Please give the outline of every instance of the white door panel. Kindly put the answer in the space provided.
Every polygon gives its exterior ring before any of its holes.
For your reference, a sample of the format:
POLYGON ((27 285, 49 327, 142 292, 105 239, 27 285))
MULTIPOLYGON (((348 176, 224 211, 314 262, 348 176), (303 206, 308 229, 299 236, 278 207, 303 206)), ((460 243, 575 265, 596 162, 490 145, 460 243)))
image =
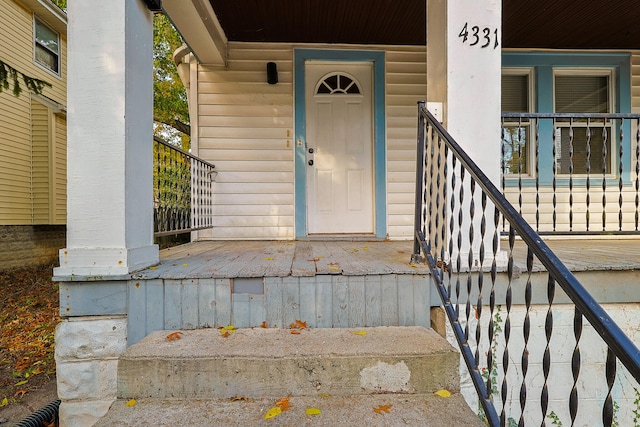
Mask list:
POLYGON ((309 234, 361 233, 373 233, 374 229, 372 101, 372 63, 325 63, 307 62, 306 67, 307 149, 308 159, 313 161, 307 165, 307 217, 309 234))

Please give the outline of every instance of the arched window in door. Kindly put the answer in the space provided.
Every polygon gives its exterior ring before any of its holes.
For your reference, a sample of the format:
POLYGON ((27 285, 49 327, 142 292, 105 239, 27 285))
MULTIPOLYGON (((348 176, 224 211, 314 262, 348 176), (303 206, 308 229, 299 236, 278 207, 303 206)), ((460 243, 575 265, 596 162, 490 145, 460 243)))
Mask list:
POLYGON ((352 78, 342 73, 335 73, 327 76, 319 83, 316 90, 316 94, 360 94, 361 92, 357 82, 352 78))

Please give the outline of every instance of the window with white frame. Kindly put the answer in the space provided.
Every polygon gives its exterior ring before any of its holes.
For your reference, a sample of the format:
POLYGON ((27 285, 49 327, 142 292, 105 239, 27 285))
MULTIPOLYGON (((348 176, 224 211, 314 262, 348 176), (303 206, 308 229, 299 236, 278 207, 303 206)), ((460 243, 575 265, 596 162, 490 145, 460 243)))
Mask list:
MULTIPOLYGON (((502 155, 502 174, 528 174, 530 168, 529 164, 530 160, 532 119, 504 119, 502 125, 501 151, 502 155)), ((533 106, 532 73, 531 69, 504 69, 502 75, 501 103, 503 112, 518 113, 524 113, 531 112, 533 106)))
POLYGON ((60 48, 59 35, 54 31, 36 18, 34 20, 34 42, 35 62, 40 65, 56 74, 60 74, 60 48))
MULTIPOLYGON (((601 120, 593 120, 588 124, 586 119, 574 119, 572 123, 567 119, 558 120, 555 124, 556 172, 562 174, 608 174, 611 170, 611 155, 615 140, 610 122, 605 123, 601 120), (587 124, 589 129, 587 133, 587 124)), ((609 70, 555 70, 554 75, 554 107, 556 113, 613 113, 613 72, 609 70)))

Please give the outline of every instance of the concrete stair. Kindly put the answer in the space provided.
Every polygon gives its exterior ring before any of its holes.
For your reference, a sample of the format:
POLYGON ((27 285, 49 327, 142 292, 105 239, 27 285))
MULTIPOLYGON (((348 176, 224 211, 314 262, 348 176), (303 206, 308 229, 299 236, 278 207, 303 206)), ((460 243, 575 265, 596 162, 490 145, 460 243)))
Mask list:
POLYGON ((118 373, 118 400, 97 426, 217 425, 250 426, 256 425, 331 426, 413 425, 418 426, 480 426, 484 425, 468 407, 459 393, 459 355, 442 337, 430 329, 418 327, 378 327, 353 329, 240 329, 225 337, 216 329, 183 330, 179 339, 168 340, 169 331, 157 331, 126 350, 119 360, 118 373), (279 399, 290 395, 291 408, 274 418, 265 420, 264 415, 279 399), (444 388, 453 395, 445 399, 433 393, 444 388), (318 408, 323 413, 313 416, 304 413, 308 407, 318 408), (124 406, 129 399, 136 399, 136 406, 124 406), (387 412, 373 410, 391 404, 387 412))

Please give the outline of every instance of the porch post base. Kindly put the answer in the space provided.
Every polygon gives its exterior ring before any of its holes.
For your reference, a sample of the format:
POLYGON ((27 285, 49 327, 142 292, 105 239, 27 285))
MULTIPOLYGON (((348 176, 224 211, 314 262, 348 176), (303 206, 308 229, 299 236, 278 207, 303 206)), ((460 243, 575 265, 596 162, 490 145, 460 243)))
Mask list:
POLYGON ((60 267, 54 269, 54 274, 59 277, 80 276, 113 276, 124 275, 157 264, 159 260, 159 250, 156 244, 148 246, 130 249, 126 248, 65 248, 60 251, 60 267))

